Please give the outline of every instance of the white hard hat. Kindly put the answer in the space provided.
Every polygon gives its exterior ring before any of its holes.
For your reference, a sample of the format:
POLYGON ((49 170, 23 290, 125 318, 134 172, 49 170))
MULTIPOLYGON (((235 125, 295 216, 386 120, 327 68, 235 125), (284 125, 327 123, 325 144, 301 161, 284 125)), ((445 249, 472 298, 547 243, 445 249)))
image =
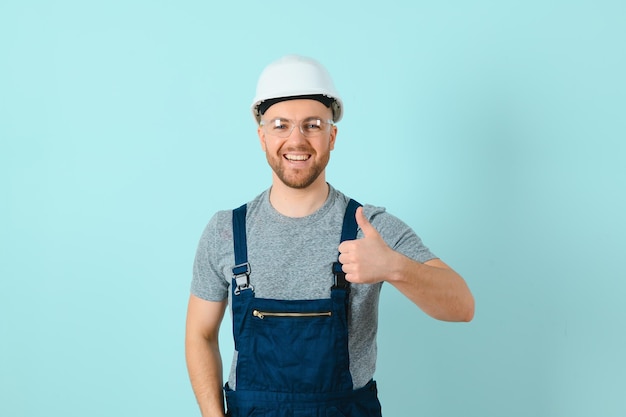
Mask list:
POLYGON ((284 99, 303 97, 315 99, 321 96, 325 100, 320 100, 331 107, 333 112, 333 121, 338 122, 343 116, 343 105, 342 100, 338 93, 328 72, 320 63, 310 58, 296 55, 287 55, 269 64, 262 72, 257 83, 256 94, 251 107, 254 118, 259 124, 261 117, 259 106, 265 101, 270 100, 275 103, 284 99))

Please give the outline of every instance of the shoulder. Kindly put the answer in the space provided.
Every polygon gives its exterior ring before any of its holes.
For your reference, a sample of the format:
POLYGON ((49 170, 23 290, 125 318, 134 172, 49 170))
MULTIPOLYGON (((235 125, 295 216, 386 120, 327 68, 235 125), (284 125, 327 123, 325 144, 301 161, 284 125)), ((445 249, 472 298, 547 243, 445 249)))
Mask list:
MULTIPOLYGON (((204 229, 201 240, 205 242, 211 241, 218 242, 221 240, 231 241, 232 237, 233 212, 238 206, 231 209, 226 209, 215 212, 204 229)), ((248 213, 256 211, 262 206, 263 198, 266 192, 263 192, 250 201, 244 204, 247 208, 248 213)))
POLYGON ((420 240, 413 229, 405 222, 396 216, 388 212, 385 207, 366 204, 363 206, 364 214, 368 220, 381 235, 386 242, 392 247, 397 247, 400 242, 407 239, 419 241, 420 240))
MULTIPOLYGON (((436 257, 422 241, 412 227, 399 218, 389 212, 383 207, 371 205, 364 205, 364 213, 368 220, 391 248, 398 251, 411 258, 420 262, 425 262, 436 257)), ((363 233, 359 231, 359 238, 363 233)))
POLYGON ((364 214, 373 225, 378 225, 382 226, 389 225, 406 226, 406 224, 400 219, 394 215, 388 212, 385 207, 368 204, 363 204, 363 210, 364 214))
POLYGON ((268 189, 251 200, 239 206, 226 210, 220 210, 216 212, 210 220, 207 226, 208 228, 221 229, 226 228, 230 229, 232 227, 233 211, 243 206, 246 206, 246 212, 249 213, 257 211, 261 209, 267 199, 266 196, 268 189))
POLYGON ((412 230, 406 223, 394 215, 388 212, 385 207, 378 206, 367 204, 363 205, 363 212, 368 220, 379 232, 383 237, 388 238, 399 235, 412 230))
MULTIPOLYGON (((399 234, 404 234, 407 230, 412 231, 409 226, 397 217, 389 213, 385 207, 361 202, 357 197, 353 200, 362 205, 364 215, 368 220, 381 234, 385 240, 392 239, 399 234)), ((335 197, 338 201, 338 205, 345 210, 351 198, 348 197, 339 191, 334 190, 335 197)), ((361 233, 359 229, 359 237, 361 237, 361 233)))
POLYGON ((213 215, 204 229, 200 238, 198 249, 198 253, 209 253, 216 250, 216 247, 220 241, 224 241, 232 238, 232 211, 228 210, 220 210, 213 215))

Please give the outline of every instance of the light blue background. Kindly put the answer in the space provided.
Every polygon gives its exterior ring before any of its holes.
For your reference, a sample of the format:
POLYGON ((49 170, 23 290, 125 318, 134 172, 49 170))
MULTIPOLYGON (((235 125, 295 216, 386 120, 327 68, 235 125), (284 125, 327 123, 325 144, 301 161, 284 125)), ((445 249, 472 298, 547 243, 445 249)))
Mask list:
MULTIPOLYGON (((466 278, 478 303, 472 324, 450 324, 431 320, 389 286, 382 291, 378 377, 385 416, 626 416, 626 285, 623 265, 626 227, 626 7, 624 1, 321 1, 317 2, 105 1, 25 1, 4 1, 0 6, 0 416, 199 416, 186 374, 183 347, 185 310, 196 243, 211 214, 249 200, 269 185, 271 174, 258 145, 249 106, 258 74, 267 63, 288 52, 312 55, 328 66, 347 106, 327 176, 331 184, 361 201, 381 205, 410 224, 433 250, 466 278)), ((229 324, 222 327, 225 362, 230 362, 229 324)))

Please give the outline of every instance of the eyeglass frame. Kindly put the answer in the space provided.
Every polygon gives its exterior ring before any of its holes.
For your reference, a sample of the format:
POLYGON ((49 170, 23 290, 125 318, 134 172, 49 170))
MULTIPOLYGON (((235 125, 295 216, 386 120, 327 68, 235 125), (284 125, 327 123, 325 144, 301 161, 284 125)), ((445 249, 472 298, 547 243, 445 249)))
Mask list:
POLYGON ((318 121, 327 125, 327 128, 324 130, 320 130, 319 134, 324 133, 328 133, 335 124, 332 119, 324 119, 317 117, 311 117, 296 121, 281 117, 277 117, 268 121, 262 120, 259 123, 259 125, 267 135, 283 138, 287 138, 291 136, 296 126, 298 126, 300 132, 304 137, 309 138, 315 137, 319 132, 308 133, 304 131, 303 127, 305 123, 303 122, 312 121, 318 121), (279 120, 283 120, 293 124, 292 125, 288 132, 286 130, 279 135, 275 132, 269 132, 265 129, 272 126, 268 123, 277 122, 279 120))

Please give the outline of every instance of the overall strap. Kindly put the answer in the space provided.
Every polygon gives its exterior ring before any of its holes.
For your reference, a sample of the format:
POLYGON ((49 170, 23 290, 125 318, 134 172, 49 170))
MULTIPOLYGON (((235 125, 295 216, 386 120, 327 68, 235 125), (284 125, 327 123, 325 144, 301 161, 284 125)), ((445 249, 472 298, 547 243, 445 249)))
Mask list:
POLYGON ((247 248, 246 223, 246 217, 247 205, 245 204, 232 211, 233 237, 235 261, 235 265, 232 269, 233 273, 233 289, 234 295, 239 295, 242 290, 249 289, 253 291, 249 278, 250 272, 250 266, 248 261, 247 248))
MULTIPOLYGON (((363 205, 352 199, 350 199, 344 215, 343 224, 340 243, 349 240, 355 240, 357 236, 358 227, 355 216, 357 208, 363 205)), ((345 278, 345 274, 342 269, 342 264, 337 260, 333 265, 332 269, 335 277, 335 283, 333 288, 349 289, 350 283, 345 278)))

